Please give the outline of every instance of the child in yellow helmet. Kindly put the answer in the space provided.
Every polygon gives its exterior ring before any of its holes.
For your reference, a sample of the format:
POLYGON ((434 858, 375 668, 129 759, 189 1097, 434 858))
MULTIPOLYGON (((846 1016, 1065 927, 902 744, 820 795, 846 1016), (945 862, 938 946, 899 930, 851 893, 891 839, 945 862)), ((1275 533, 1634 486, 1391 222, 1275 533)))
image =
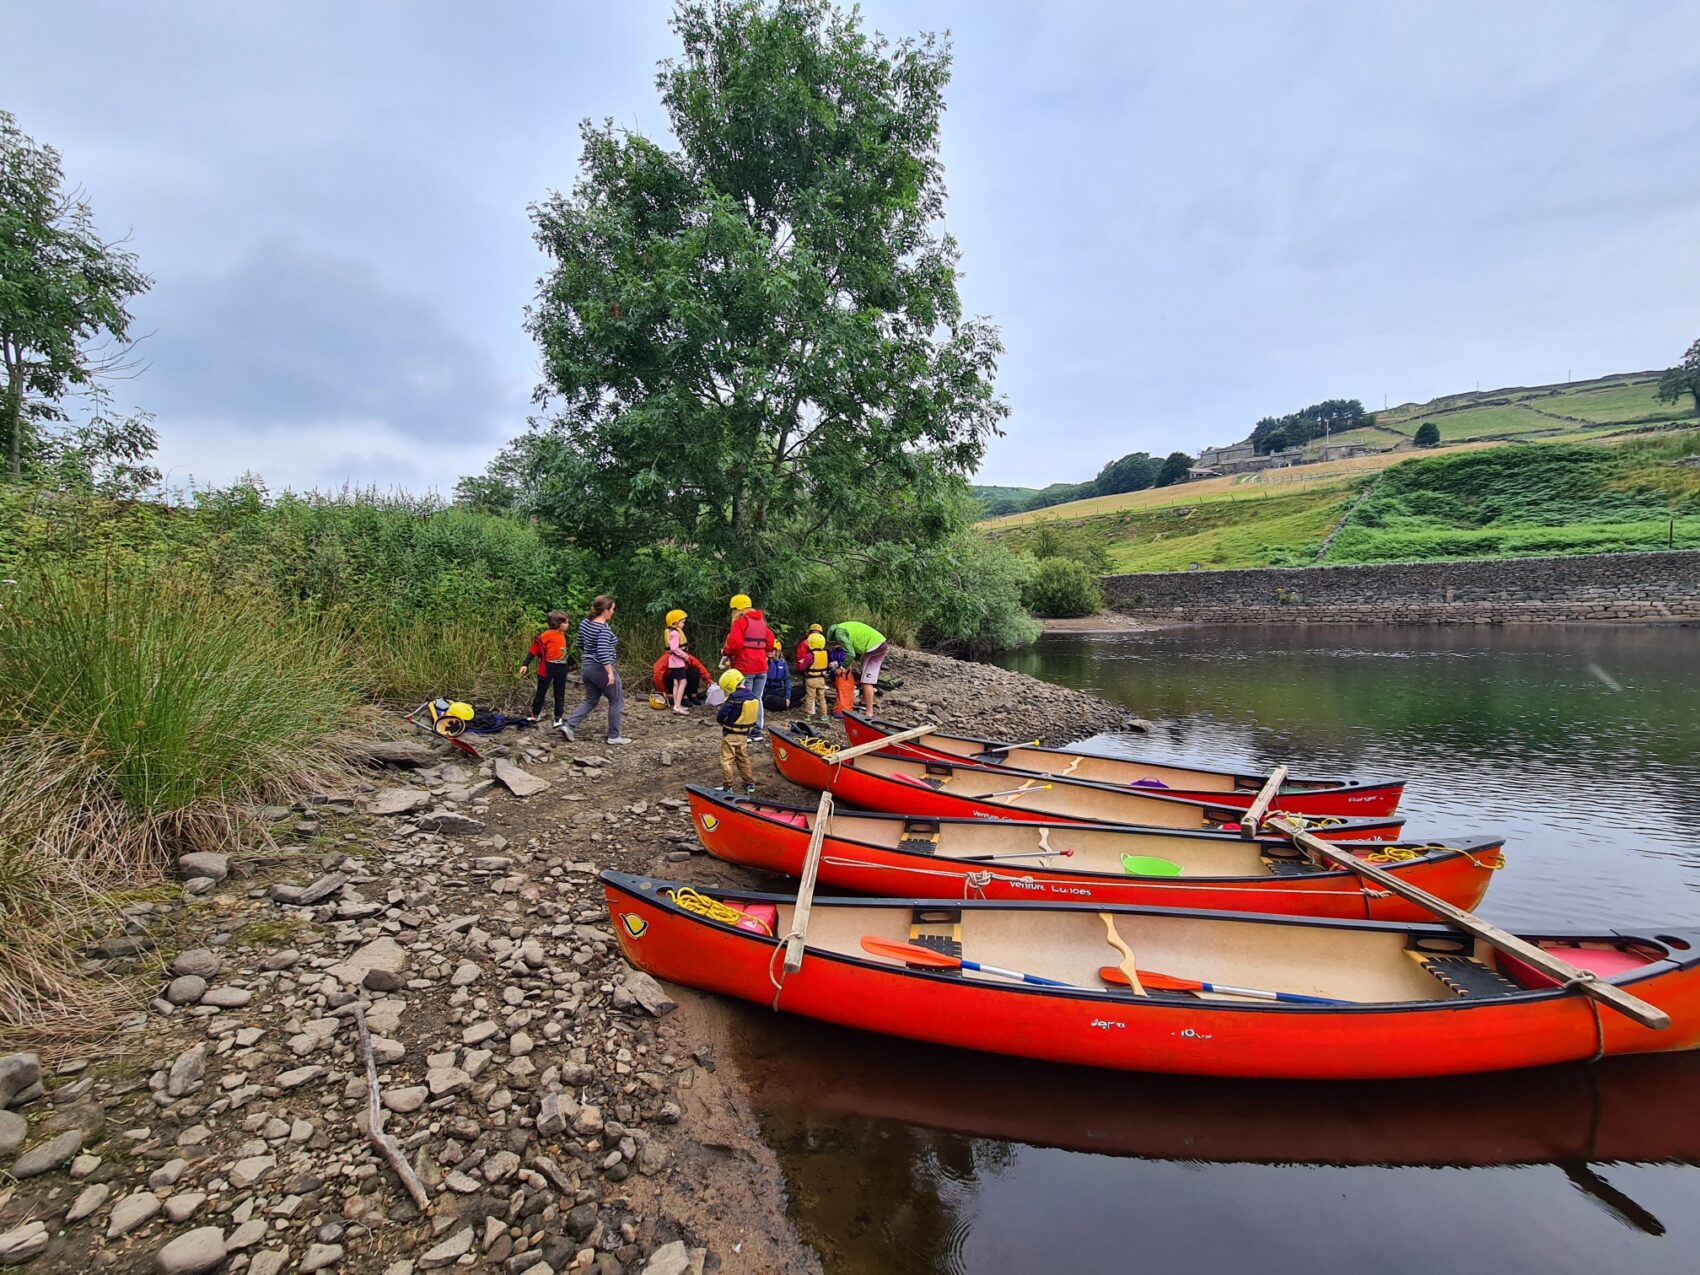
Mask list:
POLYGON ((746 794, 756 791, 749 753, 749 738, 751 730, 756 724, 760 703, 753 694, 743 674, 735 669, 729 669, 720 675, 719 684, 728 697, 715 716, 723 731, 720 758, 724 786, 729 789, 734 786, 735 778, 741 776, 746 794))
POLYGON ((683 699, 687 686, 689 671, 689 661, 686 655, 688 643, 682 627, 688 616, 684 610, 676 608, 666 613, 664 639, 667 648, 664 683, 671 697, 673 713, 680 715, 688 715, 688 710, 683 707, 683 699))
POLYGON ((826 686, 829 662, 824 635, 819 632, 810 632, 805 639, 806 657, 799 670, 804 679, 805 691, 805 721, 812 723, 826 720, 828 709, 826 686))

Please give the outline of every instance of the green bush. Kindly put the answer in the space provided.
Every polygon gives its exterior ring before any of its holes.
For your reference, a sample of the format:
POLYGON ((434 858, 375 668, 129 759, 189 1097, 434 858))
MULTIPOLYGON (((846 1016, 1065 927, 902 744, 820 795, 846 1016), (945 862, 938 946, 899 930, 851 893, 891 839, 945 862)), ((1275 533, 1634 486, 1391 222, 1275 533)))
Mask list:
POLYGON ((1038 565, 1030 555, 1016 552, 971 530, 955 536, 932 555, 928 597, 918 627, 918 637, 929 646, 955 654, 978 654, 1028 645, 1038 636, 1040 630, 1023 605, 1023 589, 1038 565))
POLYGON ((1048 618, 1075 617, 1093 614, 1103 607, 1103 595, 1097 579, 1087 567, 1071 558, 1040 558, 1036 571, 1026 585, 1023 596, 1025 604, 1036 615, 1048 618))

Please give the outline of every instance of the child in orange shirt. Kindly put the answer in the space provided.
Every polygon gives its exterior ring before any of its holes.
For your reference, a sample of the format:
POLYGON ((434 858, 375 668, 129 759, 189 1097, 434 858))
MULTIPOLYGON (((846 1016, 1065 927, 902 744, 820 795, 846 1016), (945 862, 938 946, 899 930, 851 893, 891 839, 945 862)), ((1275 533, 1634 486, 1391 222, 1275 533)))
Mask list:
POLYGON ((523 676, 534 658, 537 662, 536 671, 537 683, 531 708, 530 721, 537 721, 549 691, 553 691, 555 714, 554 726, 559 727, 564 716, 564 701, 566 677, 570 666, 567 653, 567 631, 571 617, 560 611, 551 611, 547 618, 547 625, 532 642, 525 661, 519 668, 523 676))

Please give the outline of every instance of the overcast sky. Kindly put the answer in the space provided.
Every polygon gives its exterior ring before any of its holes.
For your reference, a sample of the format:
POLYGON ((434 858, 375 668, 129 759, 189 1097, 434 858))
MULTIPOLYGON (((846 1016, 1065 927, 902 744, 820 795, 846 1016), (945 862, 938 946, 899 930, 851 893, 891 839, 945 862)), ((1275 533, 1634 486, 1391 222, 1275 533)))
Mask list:
MULTIPOLYGON (((1257 417, 1344 395, 1377 407, 1472 387, 1541 382, 1670 365, 1700 333, 1700 4, 1686 3, 1258 3, 1187 5, 871 0, 867 24, 892 36, 950 29, 956 53, 944 138, 949 226, 964 248, 964 303, 1000 323, 1007 348, 998 380, 1013 409, 1006 436, 991 446, 980 480, 1025 485, 1086 478, 1128 450, 1190 450, 1243 437, 1257 417)), ((520 317, 544 263, 530 241, 526 204, 574 181, 581 118, 605 118, 662 137, 654 64, 677 51, 663 1, 470 4, 437 0, 205 3, 64 2, 9 7, 1 102, 37 140, 56 145, 109 233, 127 230, 157 286, 138 307, 150 368, 119 392, 156 413, 172 481, 223 481, 252 468, 278 488, 371 483, 447 491, 523 427, 538 364, 520 317)))

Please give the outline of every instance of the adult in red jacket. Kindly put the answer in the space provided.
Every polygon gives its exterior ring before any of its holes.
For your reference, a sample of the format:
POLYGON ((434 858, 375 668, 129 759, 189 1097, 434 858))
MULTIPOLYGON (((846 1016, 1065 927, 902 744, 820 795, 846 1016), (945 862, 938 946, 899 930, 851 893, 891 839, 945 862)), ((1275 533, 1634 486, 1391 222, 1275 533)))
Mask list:
MULTIPOLYGON (((693 704, 701 702, 705 695, 705 688, 713 680, 710 671, 703 663, 687 650, 684 654, 686 662, 686 681, 685 700, 693 704)), ((652 679, 655 690, 665 695, 671 694, 665 678, 668 655, 664 652, 652 666, 652 679)))
MULTIPOLYGON (((730 600, 732 620, 730 631, 723 647, 723 653, 732 668, 744 675, 744 683, 760 705, 765 689, 769 655, 774 639, 762 612, 754 607, 751 598, 744 594, 736 594, 730 600)), ((751 741, 759 741, 765 728, 765 709, 761 709, 750 737, 751 741)))

